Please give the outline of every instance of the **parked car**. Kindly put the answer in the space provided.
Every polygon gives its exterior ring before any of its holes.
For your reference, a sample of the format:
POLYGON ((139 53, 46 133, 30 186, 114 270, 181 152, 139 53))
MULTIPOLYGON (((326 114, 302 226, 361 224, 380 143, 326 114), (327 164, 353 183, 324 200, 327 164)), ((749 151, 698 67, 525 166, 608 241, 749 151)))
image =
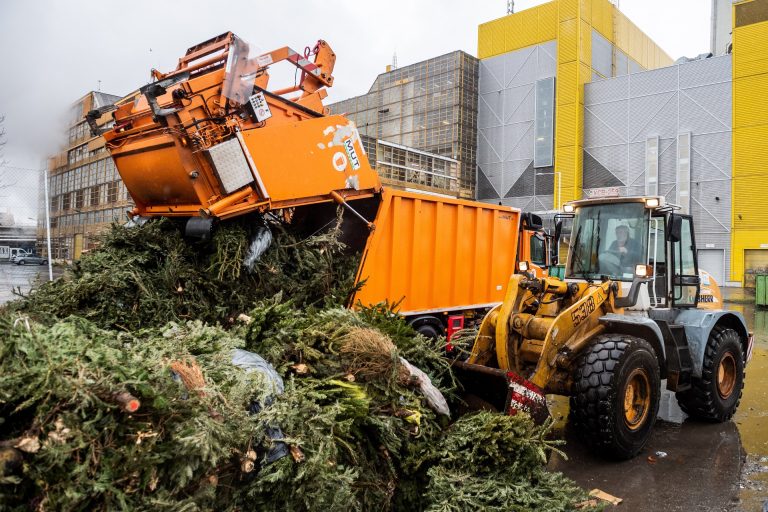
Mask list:
POLYGON ((35 264, 43 265, 48 263, 47 259, 36 255, 28 254, 14 256, 13 261, 16 265, 35 264))

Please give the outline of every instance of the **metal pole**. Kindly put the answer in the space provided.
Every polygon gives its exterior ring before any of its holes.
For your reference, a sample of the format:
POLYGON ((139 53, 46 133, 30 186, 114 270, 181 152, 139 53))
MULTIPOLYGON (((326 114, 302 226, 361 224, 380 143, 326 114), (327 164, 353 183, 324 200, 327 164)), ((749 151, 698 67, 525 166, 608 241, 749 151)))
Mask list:
POLYGON ((49 192, 48 169, 46 165, 44 169, 44 185, 46 208, 45 207, 46 217, 46 226, 48 261, 49 281, 53 281, 52 262, 51 244, 50 221, 50 205, 49 192))

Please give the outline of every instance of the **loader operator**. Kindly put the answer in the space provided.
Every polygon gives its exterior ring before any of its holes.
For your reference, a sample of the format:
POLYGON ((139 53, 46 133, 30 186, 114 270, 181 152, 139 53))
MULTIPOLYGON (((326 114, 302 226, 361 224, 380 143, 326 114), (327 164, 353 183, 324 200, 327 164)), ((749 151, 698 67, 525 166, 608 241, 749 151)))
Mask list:
POLYGON ((621 224, 615 228, 616 238, 609 247, 609 252, 613 253, 619 258, 619 266, 623 269, 628 267, 631 268, 640 260, 641 253, 641 249, 639 245, 635 240, 631 238, 628 226, 621 224))

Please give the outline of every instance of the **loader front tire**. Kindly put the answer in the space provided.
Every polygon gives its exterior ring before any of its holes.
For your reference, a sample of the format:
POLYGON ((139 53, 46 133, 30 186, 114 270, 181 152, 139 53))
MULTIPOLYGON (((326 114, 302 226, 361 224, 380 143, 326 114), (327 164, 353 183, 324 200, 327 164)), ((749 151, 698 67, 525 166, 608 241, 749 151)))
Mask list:
POLYGON ((739 405, 744 383, 744 358, 740 336, 735 330, 716 326, 711 332, 705 348, 701 378, 692 377, 691 388, 683 392, 677 393, 676 397, 682 410, 694 418, 715 422, 724 422, 731 418, 739 405))
POLYGON ((660 398, 660 375, 658 361, 653 349, 647 341, 633 336, 618 334, 604 334, 596 337, 591 344, 578 359, 574 375, 574 393, 570 400, 570 422, 577 434, 588 446, 602 455, 617 459, 628 459, 634 457, 646 444, 657 416, 660 398))

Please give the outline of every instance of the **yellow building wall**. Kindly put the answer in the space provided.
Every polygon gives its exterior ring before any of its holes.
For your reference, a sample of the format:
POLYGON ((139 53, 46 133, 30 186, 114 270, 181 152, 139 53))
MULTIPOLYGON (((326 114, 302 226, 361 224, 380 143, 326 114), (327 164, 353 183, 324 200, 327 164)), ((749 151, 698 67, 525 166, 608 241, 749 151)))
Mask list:
POLYGON ((557 35, 557 0, 553 1, 481 24, 478 28, 478 58, 483 59, 556 39, 557 35))
POLYGON ((592 80, 591 55, 592 29, 597 31, 647 70, 672 64, 673 60, 646 35, 607 0, 554 0, 547 3, 481 24, 478 29, 478 58, 483 59, 556 39, 557 47, 555 136, 555 206, 581 197, 582 183, 584 109, 584 84, 592 80))
POLYGON ((748 0, 734 4, 733 53, 732 63, 733 79, 732 85, 733 101, 732 193, 732 237, 731 280, 744 283, 745 262, 745 249, 768 249, 768 217, 765 212, 764 203, 768 195, 768 167, 765 162, 768 151, 768 81, 768 0, 748 0))

